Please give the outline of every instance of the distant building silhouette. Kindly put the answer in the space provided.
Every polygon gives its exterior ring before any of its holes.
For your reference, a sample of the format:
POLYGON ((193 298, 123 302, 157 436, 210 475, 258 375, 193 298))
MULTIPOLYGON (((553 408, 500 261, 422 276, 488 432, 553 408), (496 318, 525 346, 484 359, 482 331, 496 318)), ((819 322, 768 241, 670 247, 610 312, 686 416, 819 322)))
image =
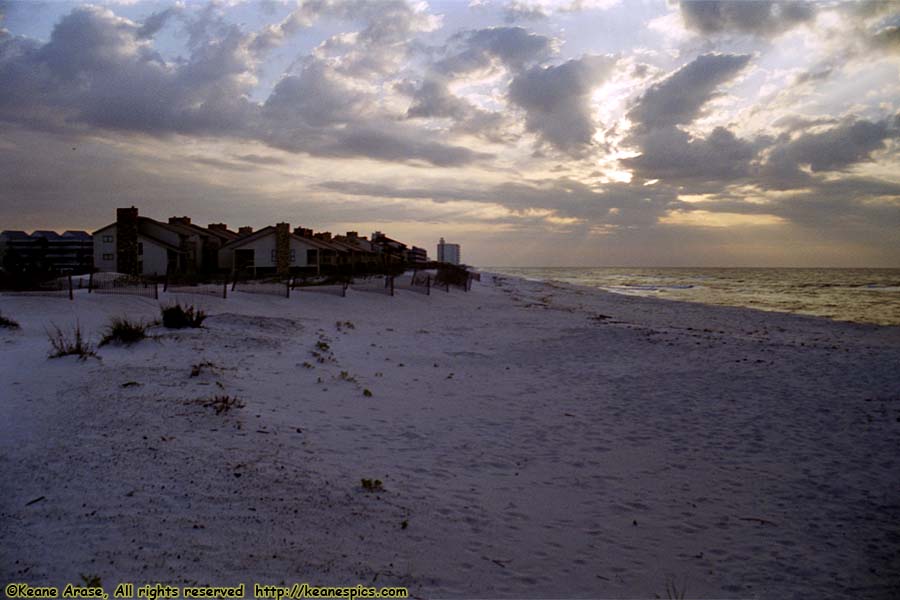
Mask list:
POLYGON ((91 235, 83 231, 66 231, 60 235, 54 231, 38 230, 28 234, 23 231, 7 230, 0 233, 0 269, 13 273, 31 272, 79 274, 89 272, 93 264, 93 241, 91 235))

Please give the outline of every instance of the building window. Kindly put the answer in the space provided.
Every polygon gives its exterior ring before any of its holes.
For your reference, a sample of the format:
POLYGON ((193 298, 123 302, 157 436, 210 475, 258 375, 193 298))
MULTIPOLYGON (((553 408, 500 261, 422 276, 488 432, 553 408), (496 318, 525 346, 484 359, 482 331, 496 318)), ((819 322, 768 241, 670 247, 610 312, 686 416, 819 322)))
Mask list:
POLYGON ((143 255, 143 244, 144 243, 140 242, 138 244, 138 255, 143 255))
POLYGON ((104 253, 101 258, 105 261, 110 261, 114 260, 114 254, 110 253, 104 253))
POLYGON ((278 262, 277 261, 276 254, 276 250, 272 249, 274 250, 271 250, 271 261, 273 264, 278 262))
POLYGON ((292 264, 296 262, 296 258, 295 249, 291 249, 290 252, 290 263, 292 263, 292 264))
POLYGON ((318 250, 314 249, 308 249, 307 252, 307 264, 313 265, 318 263, 318 250))
POLYGON ((112 243, 113 241, 113 236, 111 235, 103 235, 102 237, 102 241, 105 243, 112 243))

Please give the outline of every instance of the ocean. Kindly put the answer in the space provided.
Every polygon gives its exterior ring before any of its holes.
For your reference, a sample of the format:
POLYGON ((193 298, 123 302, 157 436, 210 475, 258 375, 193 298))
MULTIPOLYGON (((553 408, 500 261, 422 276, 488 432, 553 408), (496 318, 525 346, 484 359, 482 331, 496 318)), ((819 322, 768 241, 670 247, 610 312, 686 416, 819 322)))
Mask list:
POLYGON ((900 325, 900 269, 798 268, 646 268, 484 267, 485 271, 508 274, 534 280, 562 282, 600 289, 620 294, 646 296, 717 305, 748 307, 763 310, 812 315, 836 320, 885 325, 900 325))

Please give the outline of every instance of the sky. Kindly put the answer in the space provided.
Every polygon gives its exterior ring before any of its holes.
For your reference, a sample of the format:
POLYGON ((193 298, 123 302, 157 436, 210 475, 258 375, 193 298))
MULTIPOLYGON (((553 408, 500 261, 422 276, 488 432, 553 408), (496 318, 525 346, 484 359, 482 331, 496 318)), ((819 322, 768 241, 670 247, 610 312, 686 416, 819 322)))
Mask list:
POLYGON ((776 266, 900 267, 900 2, 812 2, 616 0, 278 0, 49 2, 0 0, 0 229, 97 229, 113 221, 116 207, 133 205, 150 218, 190 215, 195 223, 264 226, 283 221, 321 231, 381 232, 434 253, 438 238, 461 244, 463 262, 484 266, 776 266))

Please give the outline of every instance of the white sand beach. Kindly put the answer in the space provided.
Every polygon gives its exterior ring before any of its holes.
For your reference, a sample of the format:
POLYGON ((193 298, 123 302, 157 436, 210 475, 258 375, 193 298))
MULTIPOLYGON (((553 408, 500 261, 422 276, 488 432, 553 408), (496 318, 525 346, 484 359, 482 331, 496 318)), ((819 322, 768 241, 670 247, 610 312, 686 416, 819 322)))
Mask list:
POLYGON ((150 329, 154 337, 131 346, 103 346, 95 359, 48 358, 47 327, 81 325, 95 343, 112 316, 157 320, 162 299, 76 293, 76 299, 0 296, 0 313, 21 323, 21 330, 0 329, 0 473, 6 485, 0 500, 0 566, 3 580, 58 585, 97 575, 109 593, 119 581, 214 584, 304 582, 320 585, 400 585, 422 598, 664 598, 668 581, 693 598, 892 598, 900 594, 900 327, 876 327, 782 314, 633 297, 485 274, 469 293, 433 291, 431 297, 399 290, 395 297, 351 291, 344 298, 310 291, 289 298, 235 293, 227 299, 181 295, 210 313, 200 330, 150 329), (245 405, 220 414, 200 402, 221 393, 241 399, 245 405), (364 491, 362 478, 381 479, 382 491, 364 491))

